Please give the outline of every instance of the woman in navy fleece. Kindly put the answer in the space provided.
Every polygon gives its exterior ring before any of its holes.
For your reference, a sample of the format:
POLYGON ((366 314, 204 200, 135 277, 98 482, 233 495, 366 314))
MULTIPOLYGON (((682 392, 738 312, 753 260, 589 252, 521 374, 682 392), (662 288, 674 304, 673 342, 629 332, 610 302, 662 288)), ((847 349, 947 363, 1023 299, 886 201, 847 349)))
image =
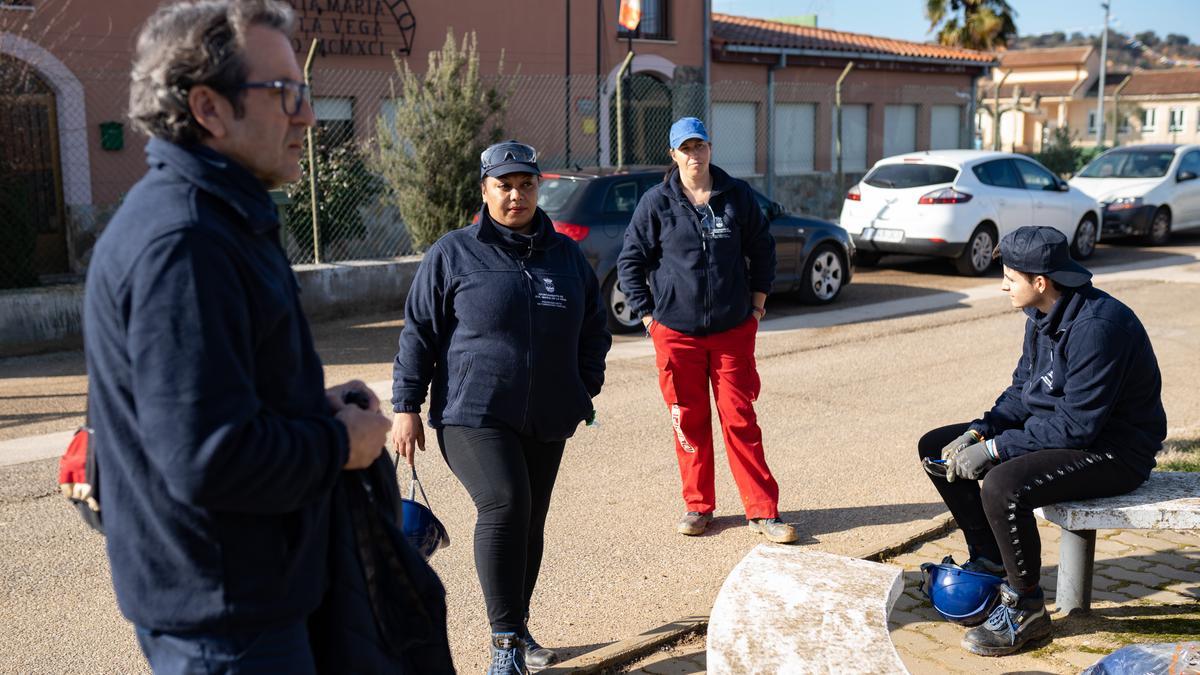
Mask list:
POLYGON ((1147 333, 1131 309, 1090 284, 1091 273, 1070 258, 1066 236, 1050 227, 1022 227, 1005 236, 998 247, 1004 270, 1002 288, 1028 316, 1022 354, 1010 385, 979 420, 932 430, 919 441, 920 457, 946 459, 946 477, 932 479, 966 538, 970 557, 964 568, 1008 577, 1000 592, 1000 602, 984 624, 969 631, 962 641, 965 650, 994 657, 1019 651, 1026 643, 1050 636, 1051 628, 1040 586, 1040 544, 1033 509, 1064 501, 1117 495, 1132 491, 1148 478, 1166 433, 1159 368, 1147 333))
POLYGON ((481 154, 480 185, 484 203, 477 224, 446 234, 425 254, 406 302, 404 326, 394 367, 392 439, 411 464, 415 449, 424 449, 424 433, 418 412, 430 388, 429 423, 436 431, 443 457, 474 500, 478 513, 474 542, 475 559, 492 630, 492 673, 520 673, 545 667, 558 660, 553 651, 539 646, 528 630, 529 604, 540 567, 545 520, 566 439, 593 413, 592 398, 599 393, 604 379, 605 357, 611 343, 595 275, 576 243, 558 232, 537 204, 540 176, 533 147, 510 140, 490 147, 481 154))

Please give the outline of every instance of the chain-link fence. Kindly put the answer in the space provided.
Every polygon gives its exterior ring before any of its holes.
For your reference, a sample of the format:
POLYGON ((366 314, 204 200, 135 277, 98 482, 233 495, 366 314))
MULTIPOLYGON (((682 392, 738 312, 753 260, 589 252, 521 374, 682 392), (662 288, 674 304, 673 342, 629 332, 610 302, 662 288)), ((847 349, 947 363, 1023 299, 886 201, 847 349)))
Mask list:
MULTIPOLYGON (((972 146, 970 94, 966 87, 865 84, 849 77, 841 93, 841 181, 839 175, 836 92, 833 82, 715 82, 707 92, 695 74, 681 67, 672 80, 657 73, 636 73, 622 81, 619 107, 616 79, 591 76, 514 75, 505 80, 511 89, 503 125, 504 135, 536 146, 543 171, 577 170, 600 167, 667 164, 668 126, 681 115, 705 116, 714 142, 714 163, 745 179, 790 210, 835 219, 846 189, 878 158, 918 149, 972 146)), ((141 140, 124 121, 128 84, 127 66, 76 70, 74 89, 42 82, 11 60, 0 60, 0 288, 32 285, 79 277, 86 268, 91 246, 127 191, 145 171, 141 140), (89 96, 86 117, 82 103, 89 96)), ((388 258, 417 253, 387 184, 373 168, 379 123, 395 116, 394 70, 324 70, 318 60, 311 79, 318 125, 313 132, 315 175, 305 155, 303 179, 277 193, 287 254, 295 264, 388 258)))

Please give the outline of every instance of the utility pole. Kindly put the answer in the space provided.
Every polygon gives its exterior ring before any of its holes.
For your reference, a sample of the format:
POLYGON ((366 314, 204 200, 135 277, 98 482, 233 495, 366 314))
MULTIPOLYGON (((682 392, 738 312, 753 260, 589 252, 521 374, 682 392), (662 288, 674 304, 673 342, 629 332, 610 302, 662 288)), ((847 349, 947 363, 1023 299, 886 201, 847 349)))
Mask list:
POLYGON ((1110 2, 1106 0, 1100 4, 1104 10, 1104 21, 1102 29, 1099 80, 1097 119, 1097 147, 1103 147, 1105 136, 1105 115, 1104 111, 1106 78, 1107 50, 1107 39, 1110 9, 1110 2))

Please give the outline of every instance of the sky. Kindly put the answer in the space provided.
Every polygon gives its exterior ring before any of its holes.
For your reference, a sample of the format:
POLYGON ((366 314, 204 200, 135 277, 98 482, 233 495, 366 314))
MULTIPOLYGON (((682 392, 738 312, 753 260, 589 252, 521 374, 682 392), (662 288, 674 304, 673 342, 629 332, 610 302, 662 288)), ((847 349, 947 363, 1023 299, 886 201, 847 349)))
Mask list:
MULTIPOLYGON (((925 0, 712 0, 713 11, 763 19, 816 13, 819 27, 922 42, 931 39, 924 13, 925 0)), ((1192 43, 1200 42, 1200 3, 1196 0, 1110 0, 1111 13, 1110 24, 1113 29, 1130 35, 1152 29, 1162 38, 1168 33, 1181 33, 1188 36, 1192 43)), ((1059 30, 1068 34, 1077 31, 1087 34, 1099 34, 1104 20, 1100 0, 1008 0, 1016 14, 1015 21, 1020 35, 1034 35, 1059 30)))

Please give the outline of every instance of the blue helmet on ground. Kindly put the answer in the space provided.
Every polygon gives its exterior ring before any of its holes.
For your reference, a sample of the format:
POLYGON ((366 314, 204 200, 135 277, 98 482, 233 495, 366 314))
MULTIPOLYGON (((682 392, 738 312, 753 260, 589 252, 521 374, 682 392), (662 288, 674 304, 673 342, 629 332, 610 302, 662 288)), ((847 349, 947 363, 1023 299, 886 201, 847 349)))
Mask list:
POLYGON ((974 626, 982 623, 999 601, 999 592, 1003 579, 998 576, 982 572, 966 570, 954 563, 952 558, 947 557, 941 564, 925 563, 921 565, 923 580, 921 589, 930 600, 936 611, 949 621, 965 626, 974 626))
POLYGON ((401 499, 402 521, 401 528, 407 542, 427 560, 439 549, 449 545, 450 539, 444 526, 428 506, 429 501, 413 467, 408 499, 401 499), (419 487, 425 505, 416 500, 416 492, 419 487))

